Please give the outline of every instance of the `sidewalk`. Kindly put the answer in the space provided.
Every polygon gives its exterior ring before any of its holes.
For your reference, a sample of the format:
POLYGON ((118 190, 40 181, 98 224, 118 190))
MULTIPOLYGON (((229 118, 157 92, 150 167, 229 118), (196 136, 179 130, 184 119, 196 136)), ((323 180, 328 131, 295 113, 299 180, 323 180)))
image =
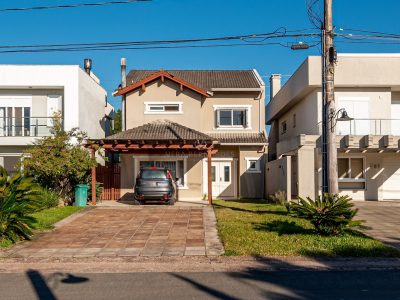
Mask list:
POLYGON ((330 258, 280 257, 232 257, 220 256, 218 257, 190 256, 182 257, 112 257, 78 258, 12 258, 0 259, 0 273, 16 273, 25 272, 28 270, 37 270, 44 273, 55 272, 94 273, 121 273, 144 272, 239 272, 251 270, 267 271, 288 270, 323 270, 327 271, 334 270, 400 270, 400 258, 330 258))

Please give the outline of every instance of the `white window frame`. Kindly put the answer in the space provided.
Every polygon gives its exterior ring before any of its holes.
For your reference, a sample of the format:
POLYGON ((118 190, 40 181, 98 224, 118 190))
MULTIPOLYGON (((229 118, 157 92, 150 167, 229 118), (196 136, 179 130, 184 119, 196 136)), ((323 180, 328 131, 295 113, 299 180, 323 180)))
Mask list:
MULTIPOLYGON (((24 129, 25 123, 24 108, 30 108, 30 118, 32 121, 32 100, 33 96, 31 94, 23 95, 6 94, 2 94, 0 97, 0 107, 5 107, 5 122, 6 128, 12 127, 12 131, 11 136, 15 137, 15 108, 22 108, 22 119, 23 123, 22 126, 24 129), (12 108, 12 118, 11 120, 12 124, 7 124, 9 123, 8 112, 8 108, 12 108)), ((22 130, 22 135, 20 136, 25 136, 24 130, 22 130)))
POLYGON ((169 101, 165 101, 161 102, 144 102, 144 114, 183 114, 183 102, 169 101), (164 107, 167 106, 170 105, 177 105, 179 106, 179 110, 177 111, 166 111, 165 112, 164 107), (163 108, 163 110, 157 111, 153 111, 149 108, 152 106, 159 106, 163 108))
POLYGON ((246 173, 261 173, 261 157, 245 157, 246 163, 246 173), (254 160, 256 164, 255 167, 256 168, 251 168, 251 162, 253 162, 254 160))
POLYGON ((251 122, 251 111, 252 105, 213 105, 214 114, 214 118, 218 118, 217 111, 220 110, 245 110, 246 112, 246 116, 247 126, 237 125, 217 125, 215 124, 220 122, 217 120, 215 120, 214 125, 214 129, 219 130, 250 130, 252 129, 251 122))

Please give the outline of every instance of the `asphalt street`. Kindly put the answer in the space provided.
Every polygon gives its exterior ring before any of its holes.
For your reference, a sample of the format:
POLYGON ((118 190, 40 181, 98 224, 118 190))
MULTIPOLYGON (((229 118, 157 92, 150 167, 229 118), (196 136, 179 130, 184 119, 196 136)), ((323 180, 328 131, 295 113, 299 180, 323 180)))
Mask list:
POLYGON ((249 270, 241 272, 162 273, 91 273, 85 274, 53 273, 43 274, 35 270, 30 270, 24 273, 0 274, 0 299, 137 299, 335 299, 339 300, 356 299, 400 299, 400 270, 368 270, 346 271, 306 270, 263 271, 249 270))

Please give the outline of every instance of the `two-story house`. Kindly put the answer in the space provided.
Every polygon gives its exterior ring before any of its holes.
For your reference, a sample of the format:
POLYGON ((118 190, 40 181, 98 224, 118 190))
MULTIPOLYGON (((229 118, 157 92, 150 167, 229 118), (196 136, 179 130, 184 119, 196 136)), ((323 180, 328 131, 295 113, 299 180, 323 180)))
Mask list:
MULTIPOLYGON (((400 199, 400 86, 400 54, 343 54, 338 56, 338 60, 335 75, 335 98, 338 115, 335 124, 338 158, 339 189, 341 193, 350 195, 353 199, 364 200, 373 200, 400 199), (345 110, 351 119, 346 121, 340 121, 340 114, 345 110)), ((266 122, 271 126, 269 136, 269 161, 266 166, 268 182, 266 189, 267 193, 271 194, 278 189, 284 190, 294 197, 314 197, 321 192, 321 124, 322 106, 321 83, 321 57, 308 57, 281 89, 280 84, 280 75, 271 76, 271 100, 266 109, 266 122)))
POLYGON ((179 200, 199 200, 207 198, 210 184, 213 198, 262 198, 264 194, 264 173, 263 166, 267 143, 265 132, 265 104, 264 99, 265 85, 256 70, 132 70, 126 77, 126 87, 121 87, 115 92, 114 96, 123 96, 123 132, 108 137, 104 140, 98 141, 106 150, 120 153, 121 179, 121 195, 132 193, 136 177, 142 167, 156 166, 169 168, 177 181, 179 200), (210 173, 208 171, 208 159, 212 153, 210 173))
POLYGON ((90 61, 86 60, 87 66, 84 71, 77 65, 0 65, 0 164, 11 173, 16 171, 14 167, 19 160, 26 147, 31 144, 38 138, 50 135, 50 130, 52 126, 54 113, 59 113, 65 130, 69 130, 73 128, 78 128, 84 131, 92 138, 99 138, 104 137, 110 122, 108 118, 113 111, 112 106, 107 103, 107 92, 101 87, 99 79, 91 72, 90 61))

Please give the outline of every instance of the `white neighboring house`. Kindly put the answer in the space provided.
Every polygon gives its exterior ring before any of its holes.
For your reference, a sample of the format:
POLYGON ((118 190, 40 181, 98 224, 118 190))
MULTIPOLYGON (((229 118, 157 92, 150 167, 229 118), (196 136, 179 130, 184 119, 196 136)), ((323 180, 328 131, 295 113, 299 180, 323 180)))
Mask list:
POLYGON ((100 84, 99 79, 88 69, 84 70, 78 65, 0 65, 0 165, 4 166, 11 173, 15 172, 15 164, 19 161, 24 149, 36 139, 41 137, 50 135, 50 129, 52 125, 52 117, 55 112, 60 111, 64 130, 69 130, 76 127, 87 133, 90 138, 103 138, 108 133, 114 108, 107 101, 107 92, 100 84))
MULTIPOLYGON (((338 156, 338 177, 340 193, 349 195, 356 200, 400 200, 400 54, 339 54, 335 74, 335 90, 336 110, 340 118, 340 109, 345 109, 352 120, 337 122, 335 127, 338 156)), ((279 190, 285 190, 290 197, 314 197, 321 192, 321 117, 322 113, 321 76, 321 57, 308 57, 299 67, 282 88, 280 86, 280 75, 271 76, 271 100, 266 109, 266 122, 270 126, 267 171, 267 183, 266 194, 272 194, 279 190)))

